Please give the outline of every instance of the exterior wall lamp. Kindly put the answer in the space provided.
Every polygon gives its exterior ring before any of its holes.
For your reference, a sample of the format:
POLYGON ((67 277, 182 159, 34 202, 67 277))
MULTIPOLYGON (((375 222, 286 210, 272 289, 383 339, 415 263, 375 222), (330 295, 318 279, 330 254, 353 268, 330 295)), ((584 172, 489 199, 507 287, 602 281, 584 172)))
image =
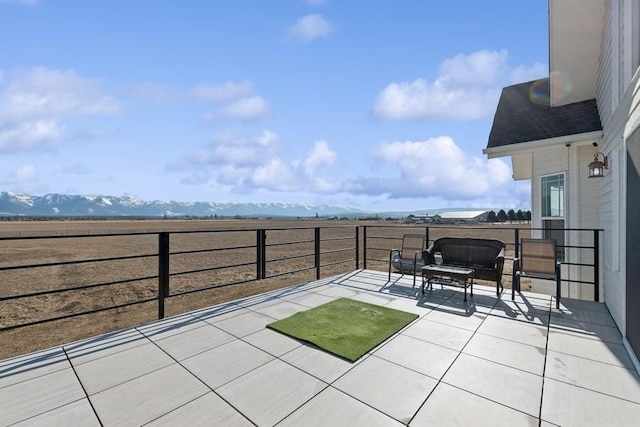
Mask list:
POLYGON ((600 178, 604 176, 604 170, 608 168, 608 158, 601 152, 596 152, 594 155, 594 160, 588 165, 589 171, 588 178, 600 178), (598 159, 600 155, 601 160, 598 159))

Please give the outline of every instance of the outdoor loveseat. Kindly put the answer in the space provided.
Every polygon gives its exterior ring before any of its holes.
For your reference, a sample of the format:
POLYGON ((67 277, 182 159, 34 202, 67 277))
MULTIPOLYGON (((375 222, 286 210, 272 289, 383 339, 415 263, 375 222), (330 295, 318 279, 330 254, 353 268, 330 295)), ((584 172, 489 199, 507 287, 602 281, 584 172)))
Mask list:
POLYGON ((499 240, 491 239, 465 238, 458 238, 446 237, 436 239, 430 247, 423 252, 423 261, 425 265, 435 264, 439 264, 456 267, 469 268, 474 270, 474 278, 478 279, 496 281, 496 290, 498 297, 503 287, 501 281, 504 263, 505 243, 499 240))

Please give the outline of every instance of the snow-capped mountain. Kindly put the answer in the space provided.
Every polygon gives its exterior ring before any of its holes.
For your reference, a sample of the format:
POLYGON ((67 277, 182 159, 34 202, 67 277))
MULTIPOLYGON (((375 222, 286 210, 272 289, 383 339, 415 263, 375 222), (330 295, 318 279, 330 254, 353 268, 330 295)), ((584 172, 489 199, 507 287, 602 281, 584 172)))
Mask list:
POLYGON ((21 193, 5 192, 0 192, 0 215, 7 216, 21 215, 26 216, 128 216, 133 217, 176 216, 196 216, 200 217, 211 216, 272 216, 295 217, 332 216, 357 215, 366 214, 366 212, 346 207, 324 205, 320 206, 308 206, 300 204, 270 203, 193 202, 165 201, 145 201, 129 196, 82 195, 48 194, 41 196, 33 196, 21 193))

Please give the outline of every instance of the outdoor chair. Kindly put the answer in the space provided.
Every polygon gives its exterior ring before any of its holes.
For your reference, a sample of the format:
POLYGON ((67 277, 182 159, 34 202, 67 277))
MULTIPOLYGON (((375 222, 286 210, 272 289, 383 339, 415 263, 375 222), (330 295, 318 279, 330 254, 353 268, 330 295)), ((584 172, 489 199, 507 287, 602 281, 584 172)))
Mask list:
POLYGON ((520 256, 514 259, 513 270, 512 293, 512 301, 515 297, 515 292, 516 288, 520 293, 520 280, 522 276, 539 279, 556 280, 556 307, 559 309, 561 293, 561 265, 558 260, 557 251, 557 244, 555 239, 521 239, 520 248, 520 256))
POLYGON ((413 280, 413 287, 415 287, 416 273, 420 271, 424 264, 422 258, 422 254, 426 247, 426 236, 419 234, 405 234, 403 238, 401 250, 395 249, 391 249, 389 257, 389 274, 388 279, 390 282, 392 268, 403 275, 410 272, 414 275, 413 280))

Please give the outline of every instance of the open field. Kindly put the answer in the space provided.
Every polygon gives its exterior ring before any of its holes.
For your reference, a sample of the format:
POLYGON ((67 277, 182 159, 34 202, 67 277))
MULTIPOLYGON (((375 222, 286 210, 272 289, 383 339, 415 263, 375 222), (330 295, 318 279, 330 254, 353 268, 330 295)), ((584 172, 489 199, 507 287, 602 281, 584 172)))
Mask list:
MULTIPOLYGON (((403 233, 424 233, 425 225, 396 224, 389 222, 322 221, 196 220, 152 220, 146 221, 82 221, 0 222, 0 238, 22 236, 27 240, 0 240, 0 268, 44 264, 38 267, 0 270, 0 297, 92 285, 93 287, 50 295, 40 295, 22 299, 0 301, 0 328, 8 326, 158 297, 158 232, 170 232, 170 295, 212 285, 219 288, 168 298, 164 304, 167 316, 315 279, 314 258, 314 227, 321 227, 321 276, 326 277, 355 270, 355 231, 358 226, 367 225, 367 268, 386 271, 389 249, 398 247, 403 233), (267 237, 267 277, 274 277, 256 281, 256 229, 265 229, 267 237), (72 262, 117 257, 127 258, 102 262, 72 262), (219 286, 238 281, 249 282, 226 286, 219 286), (118 233, 129 235, 96 236, 118 233), (65 265, 49 265, 66 261, 65 265), (51 236, 41 239, 34 236, 51 236)), ((154 320, 158 316, 157 300, 58 321, 0 331, 0 359, 154 320)), ((511 225, 460 227, 429 226, 429 240, 445 236, 497 238, 508 244, 507 258, 513 258, 514 232, 511 225)), ((362 231, 360 237, 360 267, 364 267, 362 231)), ((528 228, 522 228, 521 237, 528 237, 528 228)), ((506 275, 503 282, 507 288, 511 282, 506 275)), ((507 260, 504 271, 510 271, 511 263, 507 260)))

